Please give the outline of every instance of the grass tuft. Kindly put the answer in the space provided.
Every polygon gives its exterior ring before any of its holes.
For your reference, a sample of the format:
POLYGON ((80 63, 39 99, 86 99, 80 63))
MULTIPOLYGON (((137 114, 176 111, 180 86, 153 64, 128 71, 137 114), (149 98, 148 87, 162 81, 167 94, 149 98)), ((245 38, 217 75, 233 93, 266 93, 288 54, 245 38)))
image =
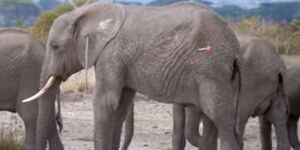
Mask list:
POLYGON ((10 121, 11 121, 8 126, 3 123, 1 126, 0 131, 0 150, 20 150, 22 145, 22 137, 18 131, 18 118, 15 116, 17 115, 11 115, 10 121))

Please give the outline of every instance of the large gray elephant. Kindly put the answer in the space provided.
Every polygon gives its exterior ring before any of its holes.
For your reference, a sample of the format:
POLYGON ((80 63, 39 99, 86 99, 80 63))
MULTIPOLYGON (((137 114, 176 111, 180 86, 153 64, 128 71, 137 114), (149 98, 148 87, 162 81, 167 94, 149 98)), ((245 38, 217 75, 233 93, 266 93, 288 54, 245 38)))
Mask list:
MULTIPOLYGON (((242 77, 242 82, 241 93, 238 108, 238 120, 239 132, 243 135, 247 121, 251 117, 260 116, 260 122, 271 122, 275 127, 277 138, 277 150, 289 150, 290 148, 288 138, 287 126, 288 104, 285 94, 286 69, 284 64, 275 50, 275 48, 267 41, 257 37, 249 35, 239 35, 238 38, 240 42, 242 55, 242 67, 241 71, 242 77)), ((174 125, 173 146, 175 150, 184 149, 185 143, 185 137, 194 145, 204 150, 217 150, 217 130, 205 115, 191 107, 184 107, 180 105, 173 105, 174 119, 174 125), (199 134, 198 130, 200 119, 202 117, 204 125, 202 138, 199 134)), ((261 134, 262 146, 262 150, 272 150, 272 146, 271 139, 265 138, 266 134, 261 134)), ((261 128, 271 130, 271 127, 261 126, 261 128)))
MULTIPOLYGON (((24 143, 22 146, 22 150, 35 150, 36 125, 38 112, 38 105, 37 101, 28 103, 22 103, 21 100, 36 93, 39 89, 40 77, 41 70, 45 53, 45 48, 43 44, 39 40, 20 30, 14 29, 1 29, 0 32, 0 110, 3 111, 17 112, 24 122, 25 126, 25 138, 24 143)), ((58 131, 56 129, 51 131, 52 133, 51 143, 62 144, 58 135, 58 131)))
MULTIPOLYGON (((297 134, 298 133, 297 126, 298 121, 300 114, 299 107, 300 109, 300 91, 299 93, 300 85, 300 78, 299 80, 300 72, 300 56, 294 56, 282 55, 281 57, 283 60, 287 68, 287 80, 285 85, 286 96, 288 97, 289 111, 288 123, 287 126, 288 126, 289 138, 290 145, 296 150, 300 150, 300 145, 297 134)), ((261 131, 261 134, 265 136, 263 136, 266 147, 271 147, 271 123, 269 122, 262 122, 261 126, 263 127, 261 131)))
POLYGON ((95 150, 118 150, 122 124, 126 114, 127 106, 131 102, 136 91, 146 95, 161 102, 181 104, 195 106, 210 118, 218 129, 218 135, 220 139, 222 150, 242 150, 242 139, 238 134, 236 128, 236 118, 239 88, 239 47, 239 43, 229 25, 208 8, 197 3, 179 3, 163 7, 152 7, 126 6, 115 4, 106 4, 94 3, 80 7, 69 13, 63 15, 56 19, 51 28, 47 45, 46 65, 42 74, 41 83, 46 86, 41 91, 24 102, 30 101, 44 94, 40 103, 39 120, 43 118, 43 125, 38 124, 38 137, 42 140, 37 141, 37 148, 41 150, 45 149, 45 133, 54 126, 53 111, 54 101, 51 97, 54 89, 58 87, 61 81, 67 80, 69 76, 78 71, 85 68, 95 67, 96 81, 94 103, 94 113, 95 127, 94 134, 95 150))

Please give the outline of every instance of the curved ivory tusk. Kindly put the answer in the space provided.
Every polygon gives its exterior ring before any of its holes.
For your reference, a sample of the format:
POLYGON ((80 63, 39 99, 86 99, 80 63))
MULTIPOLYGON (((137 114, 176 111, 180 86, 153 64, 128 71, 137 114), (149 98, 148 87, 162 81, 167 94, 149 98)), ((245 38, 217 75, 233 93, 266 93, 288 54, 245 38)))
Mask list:
POLYGON ((22 102, 24 103, 33 101, 39 98, 43 95, 44 95, 47 90, 52 86, 56 78, 55 76, 51 76, 48 80, 46 84, 39 92, 32 96, 28 98, 23 100, 22 102))

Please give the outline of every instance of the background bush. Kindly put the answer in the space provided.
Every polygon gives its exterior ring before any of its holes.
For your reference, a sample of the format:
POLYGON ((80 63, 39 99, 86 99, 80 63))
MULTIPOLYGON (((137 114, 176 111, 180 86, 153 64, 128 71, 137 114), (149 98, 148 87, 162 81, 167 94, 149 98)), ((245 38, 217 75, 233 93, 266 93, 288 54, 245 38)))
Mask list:
POLYGON ((277 51, 281 54, 300 54, 300 22, 296 20, 292 20, 290 23, 286 23, 279 21, 275 23, 269 23, 260 19, 256 17, 255 17, 247 19, 243 19, 238 22, 232 23, 232 25, 234 29, 237 33, 242 33, 256 35, 263 38, 269 40, 276 47, 277 51))

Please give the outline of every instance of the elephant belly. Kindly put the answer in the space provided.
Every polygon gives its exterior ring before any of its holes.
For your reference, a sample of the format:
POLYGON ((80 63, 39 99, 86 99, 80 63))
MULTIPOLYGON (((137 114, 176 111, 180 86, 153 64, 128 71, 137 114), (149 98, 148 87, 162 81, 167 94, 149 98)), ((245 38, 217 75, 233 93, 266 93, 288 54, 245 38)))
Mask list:
POLYGON ((10 111, 14 112, 16 111, 15 108, 18 97, 18 93, 17 90, 18 87, 16 83, 13 83, 16 81, 11 81, 7 79, 5 80, 0 77, 1 84, 0 85, 0 110, 10 111), (6 82, 3 82, 4 81, 6 82))
POLYGON ((134 74, 141 74, 137 77, 139 78, 134 78, 130 75, 132 78, 129 79, 128 86, 145 95, 152 99, 165 103, 181 103, 186 104, 194 102, 194 99, 197 98, 196 90, 195 92, 197 86, 193 80, 187 79, 188 77, 183 74, 179 74, 175 75, 170 79, 169 79, 161 74, 159 75, 152 75, 156 72, 152 72, 147 74, 140 75, 143 74, 140 72, 134 74))

